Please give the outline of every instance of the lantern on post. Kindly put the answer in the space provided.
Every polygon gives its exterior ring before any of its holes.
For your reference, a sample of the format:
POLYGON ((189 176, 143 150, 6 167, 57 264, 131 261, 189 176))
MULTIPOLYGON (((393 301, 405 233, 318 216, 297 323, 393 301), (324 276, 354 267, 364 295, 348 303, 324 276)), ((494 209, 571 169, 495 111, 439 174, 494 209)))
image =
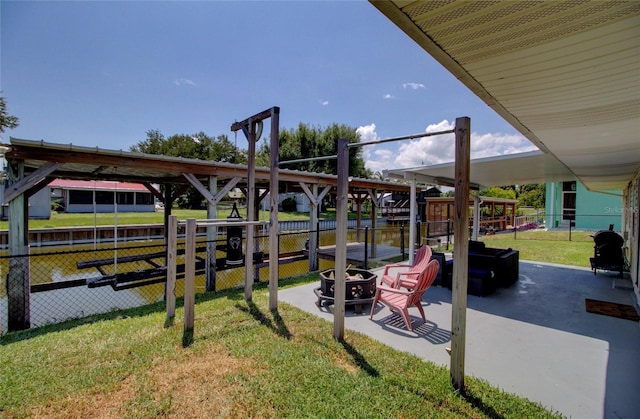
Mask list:
MULTIPOLYGON (((244 260, 242 252, 242 226, 227 226, 226 253, 227 251, 226 260, 226 265, 239 265, 243 264, 244 260)), ((235 201, 232 210, 230 214, 227 218, 228 220, 237 221, 243 220, 239 213, 235 201)))

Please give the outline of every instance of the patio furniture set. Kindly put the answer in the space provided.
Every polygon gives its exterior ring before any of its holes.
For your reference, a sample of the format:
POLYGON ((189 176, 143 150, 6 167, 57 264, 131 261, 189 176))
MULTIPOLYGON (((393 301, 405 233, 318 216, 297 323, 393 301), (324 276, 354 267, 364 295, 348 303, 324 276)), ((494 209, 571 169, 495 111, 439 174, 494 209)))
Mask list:
MULTIPOLYGON (((422 318, 426 321, 421 301, 423 295, 431 285, 445 286, 451 289, 451 279, 454 259, 447 259, 444 253, 433 253, 429 246, 423 246, 417 250, 412 264, 387 264, 380 278, 380 283, 376 285, 377 275, 363 269, 348 269, 345 275, 345 305, 353 305, 356 313, 361 314, 363 304, 372 303, 370 319, 373 315, 378 302, 386 306, 392 311, 400 313, 408 329, 413 330, 407 309, 414 307, 418 308, 422 318)), ((470 241, 469 249, 468 294, 484 296, 494 292, 497 287, 508 287, 518 279, 519 267, 519 254, 518 250, 488 248, 481 242, 470 241)), ((333 303, 334 299, 335 271, 331 269, 320 273, 321 285, 313 291, 318 299, 315 305, 320 306, 325 302, 333 303)))

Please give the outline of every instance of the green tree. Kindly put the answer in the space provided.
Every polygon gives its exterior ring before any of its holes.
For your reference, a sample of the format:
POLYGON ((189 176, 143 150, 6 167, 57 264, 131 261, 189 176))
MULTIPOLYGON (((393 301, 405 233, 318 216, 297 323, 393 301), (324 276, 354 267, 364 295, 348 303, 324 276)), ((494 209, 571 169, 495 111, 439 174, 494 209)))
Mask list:
POLYGON ((487 190, 481 193, 482 196, 499 198, 508 199, 516 199, 516 194, 514 189, 510 188, 505 188, 497 187, 493 186, 488 188, 487 190))
MULTIPOLYGON (((281 130, 279 141, 279 160, 283 161, 314 157, 329 156, 337 154, 337 140, 345 137, 351 143, 356 143, 360 141, 355 129, 343 124, 333 124, 324 129, 300 123, 296 129, 281 130)), ((287 164, 281 167, 287 169, 305 171, 318 173, 337 174, 337 161, 334 159, 287 164)), ((372 174, 365 166, 360 146, 349 149, 349 176, 370 178, 372 174)), ((269 156, 270 144, 263 141, 257 152, 257 162, 261 165, 269 165, 269 156)))
POLYGON ((0 96, 0 133, 4 132, 5 128, 12 129, 17 128, 19 124, 19 119, 15 116, 13 116, 8 114, 6 102, 4 97, 0 96))
POLYGON ((226 135, 220 135, 215 139, 202 132, 193 135, 181 134, 165 138, 159 130, 151 130, 147 132, 147 139, 140 142, 130 148, 131 151, 144 153, 213 161, 246 163, 246 152, 237 150, 234 144, 230 141, 226 135))
POLYGON ((546 184, 533 184, 531 185, 523 185, 519 187, 518 202, 518 206, 528 206, 536 208, 544 208, 545 204, 545 198, 546 184))
MULTIPOLYGON (((238 150, 236 146, 230 141, 226 135, 221 135, 214 139, 201 132, 191 135, 184 134, 174 135, 166 139, 159 130, 151 130, 146 133, 148 138, 129 148, 132 152, 136 152, 194 159, 235 163, 247 163, 247 156, 246 151, 238 150)), ((191 188, 178 199, 178 205, 182 208, 204 208, 205 200, 195 188, 191 188)))

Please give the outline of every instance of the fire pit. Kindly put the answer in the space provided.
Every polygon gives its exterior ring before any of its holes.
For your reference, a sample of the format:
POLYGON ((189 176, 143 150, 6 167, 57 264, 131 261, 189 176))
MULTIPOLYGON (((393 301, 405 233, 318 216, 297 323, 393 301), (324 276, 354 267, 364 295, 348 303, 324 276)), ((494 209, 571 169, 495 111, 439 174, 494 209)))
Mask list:
MULTIPOLYGON (((377 275, 362 269, 351 268, 346 270, 345 279, 345 305, 354 305, 355 313, 362 314, 362 305, 372 302, 375 296, 377 275)), ((313 290, 318 298, 316 305, 319 306, 324 302, 334 303, 335 271, 333 268, 320 273, 320 287, 313 290)))

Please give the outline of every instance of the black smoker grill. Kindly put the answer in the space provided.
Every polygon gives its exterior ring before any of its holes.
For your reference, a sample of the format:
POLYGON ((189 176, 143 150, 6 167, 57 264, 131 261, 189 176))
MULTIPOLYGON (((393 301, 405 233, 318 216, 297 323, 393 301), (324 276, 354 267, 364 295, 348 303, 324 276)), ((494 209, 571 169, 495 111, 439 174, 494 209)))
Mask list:
POLYGON ((624 257, 623 250, 624 240, 620 235, 613 231, 609 230, 601 230, 592 236, 594 241, 594 257, 590 258, 591 266, 595 276, 597 269, 612 271, 620 271, 620 277, 623 277, 624 261, 624 257))

